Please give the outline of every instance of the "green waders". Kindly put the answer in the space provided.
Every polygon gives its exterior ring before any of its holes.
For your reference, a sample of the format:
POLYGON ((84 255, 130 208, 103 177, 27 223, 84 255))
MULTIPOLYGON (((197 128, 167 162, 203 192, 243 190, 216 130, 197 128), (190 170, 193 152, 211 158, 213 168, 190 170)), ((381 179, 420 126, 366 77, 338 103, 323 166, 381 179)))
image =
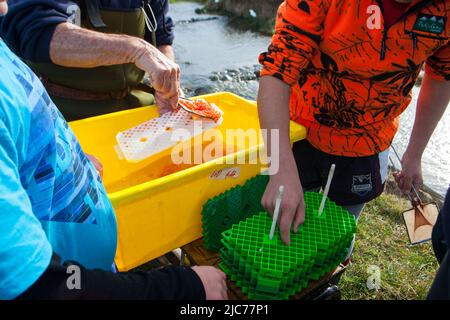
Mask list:
MULTIPOLYGON (((94 116, 153 104, 154 98, 151 88, 141 89, 146 87, 141 84, 144 73, 133 64, 128 64, 90 68, 70 68, 48 63, 37 63, 27 62, 33 70, 40 75, 52 99, 68 121, 76 120, 94 116)), ((120 11, 99 9, 97 1, 86 1, 86 10, 82 12, 81 23, 82 27, 104 33, 125 34, 137 37, 144 38, 145 30, 145 14, 143 9, 120 11)))
POLYGON ((138 90, 133 90, 122 99, 116 99, 112 98, 104 100, 96 100, 98 101, 90 100, 77 100, 61 98, 50 94, 50 96, 55 104, 64 116, 67 121, 72 121, 109 113, 146 106, 154 104, 154 98, 153 94, 138 90))

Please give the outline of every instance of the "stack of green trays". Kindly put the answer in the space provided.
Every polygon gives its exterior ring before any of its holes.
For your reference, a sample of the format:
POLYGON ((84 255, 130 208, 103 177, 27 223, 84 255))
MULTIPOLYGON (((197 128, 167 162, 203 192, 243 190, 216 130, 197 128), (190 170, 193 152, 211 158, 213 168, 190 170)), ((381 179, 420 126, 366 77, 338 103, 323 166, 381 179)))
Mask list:
POLYGON ((209 249, 214 251, 218 251, 222 248, 221 239, 221 233, 229 229, 233 225, 264 210, 261 204, 261 199, 263 195, 269 179, 268 175, 260 175, 248 180, 243 186, 237 186, 209 200, 203 207, 202 213, 203 235, 204 246, 209 249))
POLYGON ((236 282, 237 286, 242 288, 243 293, 248 295, 248 299, 287 299, 307 287, 310 281, 319 279, 336 268, 345 258, 347 254, 356 230, 355 217, 328 199, 322 217, 318 217, 318 209, 322 198, 321 194, 307 192, 305 196, 306 208, 305 222, 300 228, 298 233, 291 232, 290 238, 291 242, 290 246, 283 245, 278 229, 273 239, 269 241, 269 236, 272 220, 268 213, 262 212, 234 225, 228 230, 222 233, 221 267, 231 280, 236 282))

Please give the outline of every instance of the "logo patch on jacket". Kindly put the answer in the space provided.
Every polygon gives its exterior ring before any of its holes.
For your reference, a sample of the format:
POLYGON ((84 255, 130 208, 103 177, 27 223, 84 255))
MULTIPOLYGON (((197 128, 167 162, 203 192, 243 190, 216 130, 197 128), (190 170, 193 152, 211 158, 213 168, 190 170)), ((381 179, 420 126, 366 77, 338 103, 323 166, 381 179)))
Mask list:
POLYGON ((448 17, 441 16, 437 16, 420 13, 414 25, 413 29, 419 31, 431 33, 436 34, 440 34, 445 30, 445 26, 447 18, 448 17))
POLYGON ((367 174, 369 175, 357 175, 353 176, 352 192, 362 197, 366 195, 373 190, 372 183, 371 174, 367 174))

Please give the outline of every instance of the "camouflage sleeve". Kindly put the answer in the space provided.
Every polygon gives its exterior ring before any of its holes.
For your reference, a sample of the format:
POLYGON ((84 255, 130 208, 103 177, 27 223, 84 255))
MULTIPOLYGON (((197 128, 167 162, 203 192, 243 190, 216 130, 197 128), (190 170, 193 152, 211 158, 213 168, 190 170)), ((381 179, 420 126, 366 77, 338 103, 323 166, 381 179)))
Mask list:
POLYGON ((300 71, 307 66, 313 54, 318 47, 318 43, 321 39, 323 34, 323 23, 327 13, 328 9, 327 1, 321 0, 311 0, 307 1, 293 0, 286 0, 280 6, 278 10, 275 27, 275 32, 267 52, 262 53, 259 57, 259 61, 263 66, 260 76, 270 75, 280 79, 291 86, 297 82, 300 71))
POLYGON ((450 42, 446 42, 448 43, 442 47, 438 50, 431 56, 427 59, 425 67, 425 71, 427 75, 434 79, 441 80, 450 80, 450 42))

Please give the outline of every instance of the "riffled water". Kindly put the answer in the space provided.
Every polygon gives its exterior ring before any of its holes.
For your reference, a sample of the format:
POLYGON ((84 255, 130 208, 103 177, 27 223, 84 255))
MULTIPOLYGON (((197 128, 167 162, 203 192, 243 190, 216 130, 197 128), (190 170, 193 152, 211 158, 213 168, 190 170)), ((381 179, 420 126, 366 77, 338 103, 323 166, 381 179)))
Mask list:
MULTIPOLYGON (((433 190, 444 196, 449 186, 450 180, 450 108, 448 107, 435 130, 433 135, 424 153, 422 160, 422 167, 425 184, 433 190)), ((413 127, 417 101, 420 88, 414 86, 413 93, 413 100, 407 110, 402 114, 401 118, 400 127, 394 139, 394 146, 401 155, 406 148, 413 127)))
MULTIPOLYGON (((189 2, 178 2, 171 5, 170 14, 176 23, 176 37, 174 47, 182 72, 182 85, 188 94, 200 94, 208 92, 229 91, 250 99, 255 99, 257 93, 258 83, 254 72, 258 67, 258 55, 267 49, 270 42, 270 37, 259 35, 255 33, 238 31, 228 25, 226 17, 211 15, 199 15, 195 13, 196 8, 201 8, 200 4, 189 2)), ((425 184, 442 195, 446 193, 450 180, 450 142, 446 139, 450 139, 450 110, 448 107, 424 154, 422 166, 425 184)), ((401 118, 401 126, 394 140, 394 145, 401 156, 407 145, 413 124, 419 88, 414 87, 414 100, 401 118)))

